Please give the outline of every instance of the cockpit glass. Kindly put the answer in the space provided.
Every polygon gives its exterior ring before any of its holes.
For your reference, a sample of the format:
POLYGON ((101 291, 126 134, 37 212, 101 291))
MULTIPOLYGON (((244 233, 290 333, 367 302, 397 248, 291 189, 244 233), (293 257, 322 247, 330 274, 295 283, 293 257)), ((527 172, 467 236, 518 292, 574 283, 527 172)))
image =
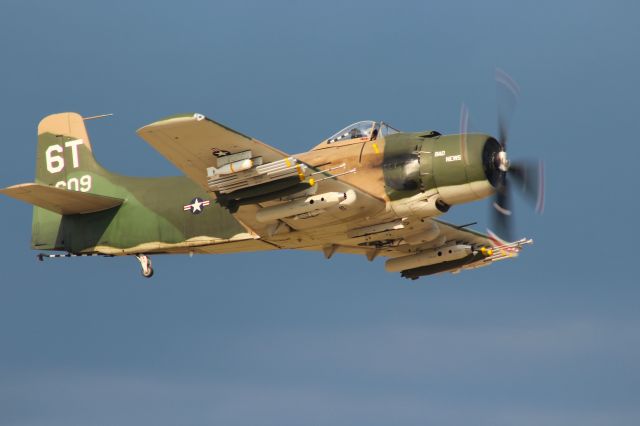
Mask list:
POLYGON ((383 122, 377 122, 369 120, 365 120, 352 124, 337 132, 326 140, 326 143, 331 143, 349 140, 360 140, 364 141, 369 140, 374 140, 379 136, 384 137, 394 133, 398 133, 400 131, 383 122))
POLYGON ((373 121, 367 121, 358 122, 346 127, 333 135, 327 139, 327 143, 333 143, 335 142, 363 138, 367 140, 370 139, 371 134, 377 124, 373 121))

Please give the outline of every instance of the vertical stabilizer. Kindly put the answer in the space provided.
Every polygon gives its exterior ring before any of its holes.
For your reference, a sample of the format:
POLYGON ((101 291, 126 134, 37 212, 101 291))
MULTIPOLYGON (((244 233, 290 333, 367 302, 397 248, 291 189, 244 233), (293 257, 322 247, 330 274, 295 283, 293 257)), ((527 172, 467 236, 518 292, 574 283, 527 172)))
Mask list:
MULTIPOLYGON (((96 176, 106 172, 95 161, 84 121, 80 114, 67 112, 50 115, 42 119, 38 126, 38 140, 36 158, 35 180, 37 184, 52 186, 56 188, 87 193, 93 192, 96 176)), ((34 206, 32 229, 32 247, 39 249, 61 249, 66 245, 61 226, 62 215, 34 206)))
POLYGON ((94 159, 89 138, 86 129, 83 118, 77 113, 60 113, 47 116, 38 125, 38 144, 36 160, 36 182, 61 188, 84 192, 88 192, 91 188, 91 175, 85 173, 97 171, 101 169, 94 159))

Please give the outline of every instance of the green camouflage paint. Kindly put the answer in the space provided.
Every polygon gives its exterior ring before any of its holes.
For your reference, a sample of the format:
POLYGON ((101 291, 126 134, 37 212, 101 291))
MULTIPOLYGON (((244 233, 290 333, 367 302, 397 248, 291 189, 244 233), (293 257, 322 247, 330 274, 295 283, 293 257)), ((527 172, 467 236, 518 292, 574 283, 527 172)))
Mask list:
POLYGON ((387 136, 384 147, 383 168, 385 183, 385 190, 391 201, 394 201, 413 196, 419 193, 443 187, 462 185, 487 180, 483 158, 484 145, 491 137, 485 134, 447 135, 441 135, 435 132, 428 131, 415 133, 398 133, 387 136))
POLYGON ((157 242, 168 244, 177 244, 196 237, 206 237, 226 240, 247 230, 224 208, 215 203, 212 196, 186 177, 137 178, 119 175, 107 171, 96 162, 87 144, 83 143, 73 146, 74 137, 44 133, 39 136, 36 169, 36 182, 101 195, 124 199, 124 203, 120 206, 109 210, 91 214, 63 216, 38 207, 34 207, 32 234, 32 247, 36 249, 49 249, 66 250, 74 253, 86 251, 98 246, 105 246, 116 249, 125 249, 148 243, 157 242), (211 201, 198 215, 184 209, 195 197, 211 201))

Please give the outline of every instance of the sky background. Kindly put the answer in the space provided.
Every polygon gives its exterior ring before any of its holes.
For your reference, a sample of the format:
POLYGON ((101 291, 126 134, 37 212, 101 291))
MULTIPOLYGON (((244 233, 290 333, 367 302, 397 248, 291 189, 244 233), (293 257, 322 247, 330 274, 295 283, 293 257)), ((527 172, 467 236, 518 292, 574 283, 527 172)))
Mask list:
MULTIPOLYGON (((496 134, 495 66, 504 69, 520 84, 522 96, 511 126, 510 158, 541 157, 547 165, 546 214, 536 217, 519 198, 515 206, 518 235, 535 239, 516 261, 502 262, 488 268, 409 281, 384 271, 382 258, 370 263, 361 257, 340 254, 327 261, 321 253, 279 252, 209 256, 154 256, 155 278, 143 280, 135 258, 75 259, 38 263, 30 249, 31 207, 3 196, 0 202, 0 424, 5 425, 415 425, 637 425, 640 421, 640 290, 637 276, 638 144, 640 5, 631 1, 338 1, 128 2, 2 0, 0 4, 0 122, 2 126, 1 187, 33 180, 37 122, 47 114, 74 110, 86 116, 113 112, 116 116, 87 124, 97 158, 107 168, 129 175, 171 176, 180 173, 134 133, 137 128, 173 113, 198 112, 291 153, 305 151, 347 124, 364 119, 384 120, 401 129, 457 132, 462 101, 471 109, 470 130, 496 134)), ((486 227, 489 201, 454 207, 443 219, 486 227)))

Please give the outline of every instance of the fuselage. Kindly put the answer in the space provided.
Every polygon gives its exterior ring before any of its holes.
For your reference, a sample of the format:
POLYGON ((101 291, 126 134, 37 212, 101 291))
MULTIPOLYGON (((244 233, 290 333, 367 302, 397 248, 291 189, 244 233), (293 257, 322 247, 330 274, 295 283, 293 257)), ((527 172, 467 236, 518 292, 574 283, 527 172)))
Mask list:
POLYGON ((344 164, 344 170, 356 170, 339 178, 385 201, 387 209, 399 217, 416 216, 427 217, 436 216, 447 211, 450 206, 482 199, 493 193, 494 158, 500 150, 500 146, 494 138, 485 134, 442 135, 436 132, 396 133, 376 139, 365 138, 320 144, 310 151, 295 156, 311 166, 321 165, 325 169, 344 164))
MULTIPOLYGON (((40 122, 36 166, 36 183, 122 199, 119 207, 91 214, 62 215, 40 207, 34 207, 32 247, 43 250, 63 250, 75 253, 100 253, 111 254, 197 252, 209 253, 280 248, 309 248, 339 243, 356 245, 366 243, 356 229, 409 218, 420 219, 441 215, 453 205, 483 198, 493 193, 494 159, 501 146, 490 136, 482 134, 444 135, 432 131, 408 133, 396 131, 383 123, 358 122, 308 151, 288 158, 305 166, 306 174, 247 188, 240 193, 227 194, 235 204, 226 203, 222 194, 207 190, 187 177, 142 178, 123 176, 106 170, 95 161, 82 118, 78 114, 64 113, 46 117, 40 122), (312 212, 299 220, 285 219, 286 226, 276 227, 266 223, 262 229, 256 229, 258 211, 315 194, 321 180, 325 191, 340 197, 341 182, 362 192, 356 209, 344 205, 324 211, 312 212)), ((262 212, 261 218, 276 213, 271 209, 262 212)))

